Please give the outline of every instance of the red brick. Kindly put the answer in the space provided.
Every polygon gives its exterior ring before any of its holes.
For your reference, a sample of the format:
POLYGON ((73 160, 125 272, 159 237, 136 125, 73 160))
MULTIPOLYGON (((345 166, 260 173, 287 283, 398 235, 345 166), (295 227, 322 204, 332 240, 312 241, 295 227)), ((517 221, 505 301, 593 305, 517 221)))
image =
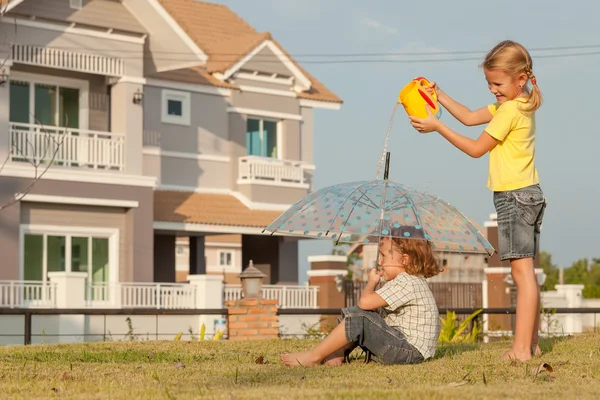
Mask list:
POLYGON ((250 315, 245 315, 241 316, 241 315, 237 317, 237 321, 240 322, 255 322, 259 321, 259 317, 255 315, 254 316, 250 315))
POLYGON ((279 320, 278 316, 274 315, 261 315, 260 317, 260 321, 277 321, 279 320))
POLYGON ((232 307, 236 306, 237 302, 237 300, 229 300, 225 302, 226 307, 232 307))
POLYGON ((261 305, 276 305, 278 304, 278 300, 276 299, 268 299, 270 300, 265 299, 261 299, 261 305))
POLYGON ((239 329, 236 333, 240 336, 253 336, 258 334, 258 330, 254 329, 239 329))
POLYGON ((241 307, 255 307, 259 305, 258 300, 259 299, 241 299, 238 304, 241 307))
POLYGON ((246 329, 248 328, 248 324, 246 323, 239 322, 235 323, 230 323, 229 325, 229 329, 246 329))
POLYGON ((269 329, 270 328, 278 329, 279 327, 279 323, 277 322, 271 322, 267 325, 269 325, 269 329))
POLYGON ((237 308, 228 308, 228 314, 246 314, 248 313, 248 309, 244 308, 239 308, 235 307, 237 308))
POLYGON ((274 335, 256 335, 254 336, 248 337, 248 340, 267 340, 278 339, 278 336, 274 335))
POLYGON ((248 310, 248 314, 265 314, 267 310, 258 308, 259 309, 250 309, 248 310))
POLYGON ((247 323, 247 328, 250 329, 260 329, 269 328, 269 323, 265 322, 257 322, 253 323, 247 323))
POLYGON ((270 308, 266 308, 266 312, 272 314, 277 314, 278 310, 276 307, 268 307, 270 308))
POLYGON ((261 335, 277 335, 279 334, 279 330, 277 329, 260 329, 258 333, 261 335))
POLYGON ((235 341, 241 341, 250 340, 249 337, 245 336, 232 336, 234 337, 229 337, 228 340, 235 341))

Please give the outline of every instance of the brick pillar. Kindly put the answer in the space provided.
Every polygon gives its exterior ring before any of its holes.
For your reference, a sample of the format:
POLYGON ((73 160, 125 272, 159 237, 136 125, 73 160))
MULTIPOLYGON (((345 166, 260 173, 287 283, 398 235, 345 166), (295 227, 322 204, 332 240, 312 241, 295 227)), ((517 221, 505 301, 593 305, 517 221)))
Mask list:
MULTIPOLYGON (((311 267, 307 272, 309 279, 309 286, 319 286, 317 300, 318 308, 341 308, 345 307, 345 295, 343 288, 339 291, 336 282, 336 277, 340 276, 345 277, 348 271, 346 265, 347 257, 338 255, 324 255, 322 256, 313 256, 307 257, 311 267)), ((327 331, 333 326, 337 325, 337 316, 328 316, 321 319, 321 329, 327 331)))
POLYGON ((256 340, 275 339, 279 337, 279 327, 277 311, 278 300, 254 299, 243 299, 239 300, 232 300, 225 302, 228 309, 228 336, 229 340, 256 340))

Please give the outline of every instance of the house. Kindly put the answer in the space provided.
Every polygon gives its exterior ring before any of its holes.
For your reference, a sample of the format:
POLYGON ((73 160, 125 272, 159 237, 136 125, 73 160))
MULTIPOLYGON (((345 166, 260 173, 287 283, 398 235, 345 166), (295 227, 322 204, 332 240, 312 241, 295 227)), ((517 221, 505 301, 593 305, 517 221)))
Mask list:
POLYGON ((17 282, 30 281, 38 296, 51 272, 85 272, 88 286, 107 287, 118 282, 177 282, 176 243, 188 241, 188 274, 204 274, 215 269, 210 250, 223 245, 222 235, 236 235, 234 251, 220 253, 218 264, 245 266, 252 260, 268 274, 268 283, 298 281, 298 242, 296 238, 262 235, 263 228, 312 188, 314 109, 339 109, 343 101, 301 67, 269 33, 258 32, 226 6, 190 0, 9 0, 4 2, 5 14, 0 23, 5 43, 0 43, 0 119, 0 159, 7 160, 0 172, 0 206, 15 203, 0 210, 0 252, 3 256, 0 280, 17 282))

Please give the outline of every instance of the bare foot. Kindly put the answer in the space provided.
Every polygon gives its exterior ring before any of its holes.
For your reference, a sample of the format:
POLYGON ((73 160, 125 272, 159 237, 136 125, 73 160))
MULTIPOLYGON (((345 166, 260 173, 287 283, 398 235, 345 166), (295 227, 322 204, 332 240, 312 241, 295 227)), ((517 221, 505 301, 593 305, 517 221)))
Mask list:
POLYGON ((532 350, 533 356, 541 356, 543 354, 539 346, 539 345, 536 344, 535 346, 532 346, 532 350))
POLYGON ((333 357, 329 357, 325 360, 324 365, 329 366, 341 366, 344 362, 344 357, 343 354, 340 358, 339 356, 333 357))
POLYGON ((308 352, 299 352, 297 353, 280 354, 280 358, 283 362, 286 365, 294 367, 304 366, 305 367, 319 365, 321 364, 321 360, 315 358, 308 352))
POLYGON ((503 354, 502 359, 502 360, 523 361, 527 361, 531 359, 531 353, 528 351, 523 352, 521 351, 517 351, 511 348, 503 354))

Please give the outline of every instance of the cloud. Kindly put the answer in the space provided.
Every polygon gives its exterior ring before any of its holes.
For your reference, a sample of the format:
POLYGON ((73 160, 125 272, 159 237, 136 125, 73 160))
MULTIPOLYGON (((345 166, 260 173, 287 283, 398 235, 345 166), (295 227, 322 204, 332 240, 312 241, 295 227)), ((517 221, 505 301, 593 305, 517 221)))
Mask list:
POLYGON ((387 35, 395 35, 398 33, 398 29, 387 25, 375 19, 368 17, 361 17, 360 21, 360 25, 363 30, 368 33, 371 33, 387 35))

